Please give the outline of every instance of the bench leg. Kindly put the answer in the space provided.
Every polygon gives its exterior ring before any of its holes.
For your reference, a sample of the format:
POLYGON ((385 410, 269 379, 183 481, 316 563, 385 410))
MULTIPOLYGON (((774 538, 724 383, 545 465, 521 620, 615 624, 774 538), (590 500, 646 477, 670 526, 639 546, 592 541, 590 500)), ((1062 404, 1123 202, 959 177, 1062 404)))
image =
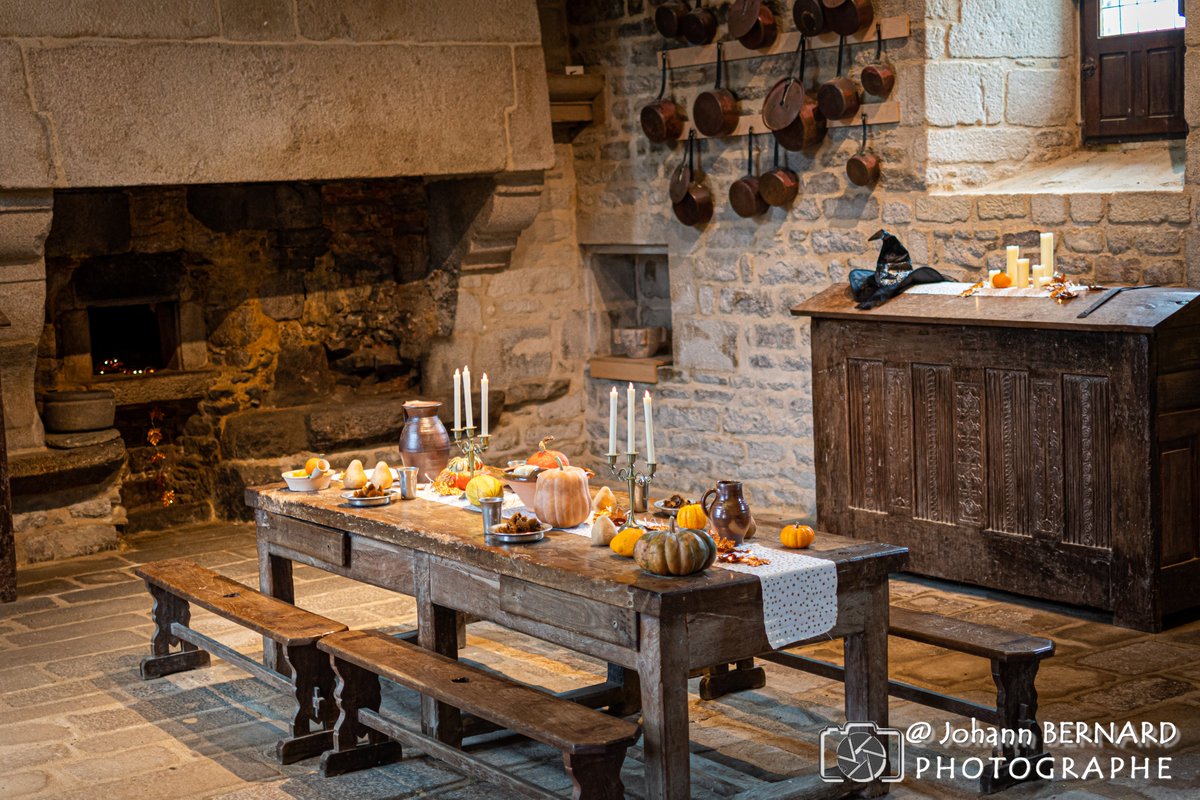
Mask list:
POLYGON ((618 752, 598 754, 576 754, 564 753, 563 758, 566 771, 573 784, 573 800, 623 800, 624 790, 620 774, 626 751, 622 747, 618 752))
MULTIPOLYGON (((1004 662, 992 660, 992 673, 997 689, 997 707, 1000 717, 1000 727, 1028 739, 1024 742, 1003 745, 996 747, 992 755, 1005 761, 997 767, 995 775, 985 771, 981 778, 981 790, 988 794, 999 791, 1021 782, 1039 779, 1035 768, 1029 769, 1027 778, 1021 779, 1014 778, 1008 768, 1013 759, 1026 759, 1034 764, 1050 755, 1044 751, 1041 730, 1036 719, 1037 706, 1036 677, 1040 664, 1037 660, 1022 662, 1004 662)), ((1023 764, 1021 774, 1026 772, 1023 764)))
POLYGON ((292 735, 277 742, 277 756, 280 764, 289 764, 316 756, 329 749, 333 742, 333 726, 336 716, 336 705, 334 699, 334 678, 329 658, 319 651, 313 643, 308 645, 287 647, 286 654, 293 676, 295 707, 290 726, 292 735), (312 729, 315 722, 318 729, 312 729))
POLYGON ((731 670, 729 664, 721 664, 707 668, 699 683, 699 693, 702 700, 715 700, 727 694, 762 688, 767 684, 765 670, 760 666, 755 666, 755 662, 752 658, 736 662, 731 670))
POLYGON ((359 709, 379 710, 381 699, 379 679, 375 674, 340 659, 333 659, 333 670, 336 675, 334 695, 337 701, 338 714, 332 737, 332 749, 322 753, 320 764, 321 776, 329 777, 393 762, 403 757, 400 743, 362 725, 358 717, 359 709), (360 744, 360 740, 365 737, 367 742, 360 744))
POLYGON ((151 642, 151 655, 142 659, 140 666, 140 674, 143 680, 147 680, 208 665, 210 661, 209 654, 189 643, 181 641, 171 633, 171 625, 176 622, 187 627, 190 620, 190 608, 188 602, 155 585, 147 582, 147 587, 153 599, 152 616, 155 627, 151 642), (178 645, 181 649, 172 653, 171 648, 178 645))

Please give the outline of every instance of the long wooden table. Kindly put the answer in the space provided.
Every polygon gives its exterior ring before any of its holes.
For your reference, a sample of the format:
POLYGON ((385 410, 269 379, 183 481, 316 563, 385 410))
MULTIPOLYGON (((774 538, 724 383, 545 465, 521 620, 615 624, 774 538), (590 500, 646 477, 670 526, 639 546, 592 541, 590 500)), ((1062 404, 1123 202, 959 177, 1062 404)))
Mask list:
MULTIPOLYGON (((416 598, 420 645, 457 658, 459 611, 609 662, 612 709, 628 714, 642 708, 647 797, 677 800, 690 797, 687 682, 691 671, 716 664, 741 662, 770 650, 762 626, 760 581, 752 575, 716 568, 688 578, 660 578, 643 573, 635 564, 574 535, 555 531, 536 545, 496 546, 485 543, 479 516, 447 505, 417 499, 374 509, 352 509, 332 491, 314 494, 293 493, 281 488, 253 488, 246 491, 246 502, 256 510, 261 591, 294 602, 292 565, 295 561, 416 598)), ((843 637, 846 668, 846 718, 887 725, 888 574, 904 568, 905 548, 820 535, 810 554, 837 564, 839 612, 835 628, 820 639, 843 637)), ((424 730, 444 742, 457 745, 462 739, 462 723, 456 710, 425 699, 422 705, 424 730)))

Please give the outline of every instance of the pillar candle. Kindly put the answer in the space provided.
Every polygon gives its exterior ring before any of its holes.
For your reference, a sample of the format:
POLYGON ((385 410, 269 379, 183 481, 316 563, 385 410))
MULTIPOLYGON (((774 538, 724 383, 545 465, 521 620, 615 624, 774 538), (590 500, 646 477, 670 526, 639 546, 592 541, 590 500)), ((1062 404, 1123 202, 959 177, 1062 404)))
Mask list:
POLYGON ((1012 281, 1014 286, 1017 286, 1017 279, 1018 261, 1020 257, 1020 248, 1017 246, 1008 246, 1006 249, 1006 272, 1008 276, 1012 281))
POLYGON ((1054 272, 1054 233, 1041 233, 1040 239, 1041 249, 1041 264, 1048 270, 1051 277, 1054 272))
POLYGON ((1017 288, 1026 288, 1029 284, 1029 274, 1030 260, 1026 258, 1020 258, 1017 262, 1017 275, 1014 284, 1017 288))
POLYGON ((456 369, 453 378, 454 416, 454 428, 458 429, 462 427, 461 422, 461 374, 459 369, 456 369))
POLYGON ((648 463, 655 463, 653 424, 652 397, 647 390, 644 395, 643 403, 644 407, 646 447, 647 451, 646 459, 648 463))
POLYGON ((469 428, 474 426, 471 390, 471 384, 469 368, 464 366, 462 374, 462 378, 465 407, 465 425, 469 428))
POLYGON ((616 454, 617 431, 616 430, 618 415, 618 393, 615 384, 611 390, 609 398, 610 399, 609 430, 609 445, 608 452, 611 456, 616 454))
POLYGON ((635 419, 636 397, 635 391, 632 383, 629 383, 627 393, 627 452, 631 453, 635 452, 635 419))
POLYGON ((488 418, 489 400, 488 396, 489 388, 489 381, 486 373, 483 373, 481 381, 481 435, 488 436, 488 418))

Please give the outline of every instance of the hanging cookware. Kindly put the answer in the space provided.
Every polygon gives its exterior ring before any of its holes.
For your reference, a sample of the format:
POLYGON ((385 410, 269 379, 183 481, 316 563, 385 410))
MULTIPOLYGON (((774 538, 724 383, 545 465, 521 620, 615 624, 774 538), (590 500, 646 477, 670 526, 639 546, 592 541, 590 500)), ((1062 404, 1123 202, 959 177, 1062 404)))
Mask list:
POLYGON ((844 36, 851 35, 869 26, 874 19, 874 12, 871 0, 822 0, 825 23, 828 29, 844 36))
POLYGON ((672 100, 664 97, 668 71, 667 50, 661 53, 662 67, 662 75, 660 88, 656 101, 643 108, 640 113, 640 119, 642 130, 651 142, 658 143, 677 140, 682 132, 684 124, 683 108, 672 100))
POLYGON ((793 9, 793 17, 795 25, 802 35, 808 37, 817 36, 825 32, 827 28, 822 0, 796 0, 793 9))
POLYGON ((880 23, 876 23, 876 31, 877 45, 875 63, 864 68, 861 75, 861 82, 865 91, 873 96, 883 98, 887 97, 894 87, 895 79, 895 71, 890 67, 882 63, 883 40, 882 35, 882 27, 880 23))
POLYGON ((717 46, 716 79, 714 88, 700 93, 693 102, 692 117, 696 128, 706 136, 715 137, 728 135, 736 129, 738 122, 737 100, 731 91, 722 87, 723 57, 723 43, 718 42, 717 46))
POLYGON ((730 10, 728 21, 729 33, 748 49, 755 50, 766 48, 773 44, 777 36, 778 28, 774 14, 763 0, 735 0, 730 10))
POLYGON ((689 135, 688 144, 688 171, 692 177, 691 181, 682 199, 673 203, 673 210, 678 220, 687 226, 695 226, 705 224, 711 219, 713 211, 713 199, 710 191, 702 184, 696 180, 697 173, 694 162, 694 155, 696 147, 696 134, 693 130, 689 135))
POLYGON ((769 209, 769 205, 761 194, 759 186, 759 179, 754 173, 754 130, 751 126, 748 138, 747 163, 746 174, 730 186, 729 193, 729 201, 731 206, 740 217, 747 218, 761 215, 769 209))
POLYGON ((818 91, 818 105, 822 114, 829 120, 839 120, 852 117, 858 112, 861 102, 857 88, 853 81, 843 75, 843 62, 845 47, 845 36, 843 35, 839 42, 837 65, 837 76, 821 85, 818 91))
POLYGON ((700 5, 700 0, 697 0, 697 5, 680 20, 680 33, 687 42, 693 45, 703 45, 711 42, 717 31, 717 19, 714 12, 700 5))
POLYGON ((673 39, 682 37, 682 20, 690 11, 690 5, 682 0, 669 0, 657 8, 655 12, 655 25, 660 34, 666 38, 673 39))
POLYGON ((880 178, 880 161, 877 156, 866 152, 867 134, 867 116, 864 112, 861 125, 862 135, 859 153, 853 156, 848 160, 846 169, 849 179, 855 184, 861 186, 873 185, 880 178))
POLYGON ((691 153, 694 131, 689 137, 685 152, 679 165, 673 170, 669 184, 668 192, 671 203, 676 204, 683 200, 692 182, 692 157, 691 153))
POLYGON ((777 139, 774 148, 774 165, 772 170, 763 174, 759 181, 759 189, 765 201, 771 206, 780 207, 788 205, 796 196, 798 192, 799 182, 798 175, 785 164, 781 165, 779 143, 777 139))
POLYGON ((799 48, 798 62, 798 77, 789 76, 777 82, 768 93, 763 104, 763 120, 781 146, 790 151, 797 151, 813 146, 826 136, 826 123, 813 98, 806 90, 804 84, 807 44, 807 37, 802 36, 799 48))

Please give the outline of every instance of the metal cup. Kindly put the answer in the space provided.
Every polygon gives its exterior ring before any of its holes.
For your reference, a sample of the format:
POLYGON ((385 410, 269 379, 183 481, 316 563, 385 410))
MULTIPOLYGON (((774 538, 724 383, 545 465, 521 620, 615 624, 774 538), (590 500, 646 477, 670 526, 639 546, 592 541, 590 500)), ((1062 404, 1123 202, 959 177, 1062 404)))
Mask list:
POLYGON ((415 499, 417 495, 418 473, 418 467, 414 466, 398 468, 399 479, 398 484, 401 499, 406 500, 415 499))
POLYGON ((633 487, 632 510, 639 513, 647 511, 647 487, 642 482, 635 482, 633 487))
POLYGON ((479 499, 482 515, 484 532, 485 536, 489 536, 492 527, 499 525, 503 522, 502 513, 503 497, 483 497, 479 499))

